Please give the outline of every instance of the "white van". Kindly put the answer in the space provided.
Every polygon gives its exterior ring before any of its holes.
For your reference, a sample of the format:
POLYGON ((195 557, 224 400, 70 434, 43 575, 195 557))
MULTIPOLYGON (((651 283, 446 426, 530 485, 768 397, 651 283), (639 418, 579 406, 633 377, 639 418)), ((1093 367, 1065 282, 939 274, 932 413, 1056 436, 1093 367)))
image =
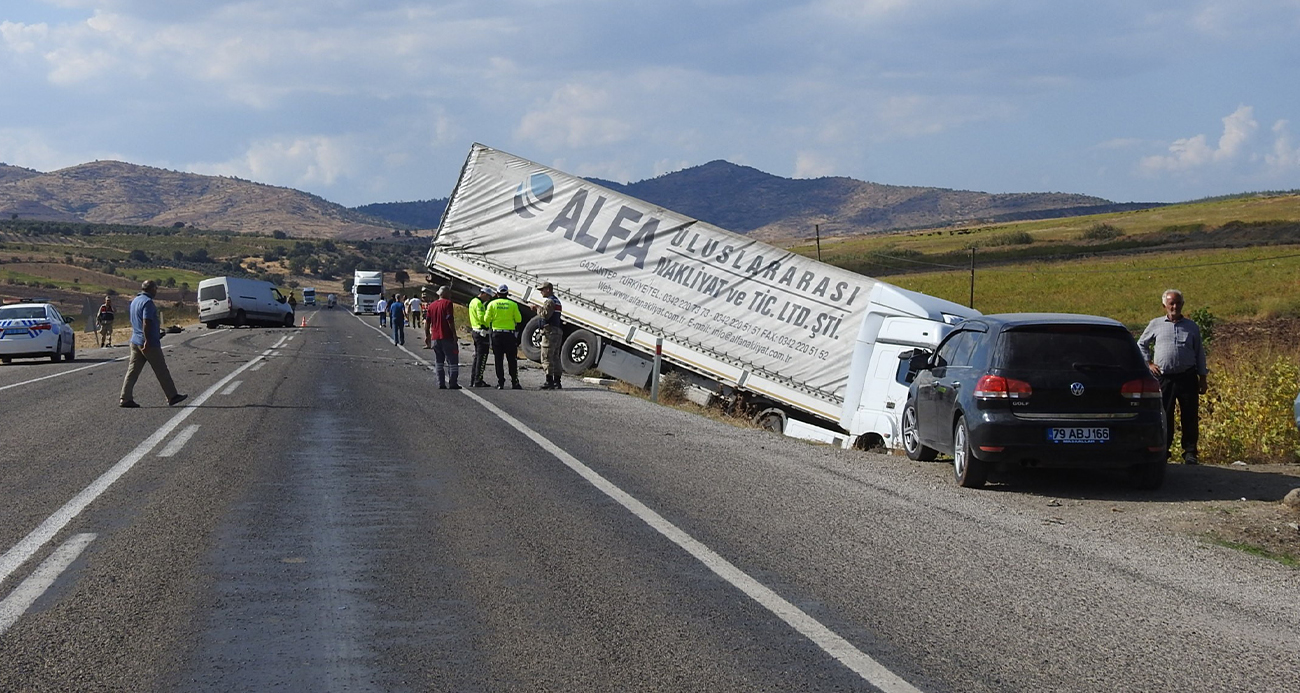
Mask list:
POLYGON ((293 327, 294 323, 294 312, 286 297, 270 282, 232 277, 217 277, 200 281, 198 289, 199 319, 209 328, 214 328, 221 323, 235 326, 260 325, 293 327))

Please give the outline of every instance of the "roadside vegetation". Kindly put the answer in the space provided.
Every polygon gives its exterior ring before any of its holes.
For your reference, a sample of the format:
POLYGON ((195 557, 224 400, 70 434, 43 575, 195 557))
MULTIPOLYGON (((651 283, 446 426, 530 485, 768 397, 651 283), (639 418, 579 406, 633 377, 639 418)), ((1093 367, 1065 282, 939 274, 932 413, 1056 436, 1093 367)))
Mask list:
MULTIPOLYGON (((983 312, 1073 312, 1113 317, 1137 333, 1160 312, 1162 291, 1178 287, 1186 295, 1191 316, 1211 337, 1209 349, 1210 391, 1202 400, 1201 458, 1210 463, 1275 463, 1300 461, 1300 433, 1295 426, 1292 407, 1300 382, 1300 268, 1300 195, 1290 193, 1232 197, 1139 211, 1074 218, 909 232, 821 243, 823 260, 911 289, 968 305, 972 296, 972 258, 974 262, 973 306, 983 312)), ((800 246, 794 251, 816 257, 816 247, 800 246)))

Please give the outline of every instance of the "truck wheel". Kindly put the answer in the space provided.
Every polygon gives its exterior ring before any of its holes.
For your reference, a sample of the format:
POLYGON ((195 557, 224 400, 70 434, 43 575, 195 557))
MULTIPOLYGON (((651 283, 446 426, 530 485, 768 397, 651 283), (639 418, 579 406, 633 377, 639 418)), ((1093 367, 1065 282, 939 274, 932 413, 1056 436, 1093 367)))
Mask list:
POLYGON ((963 418, 959 418, 954 430, 954 446, 953 455, 955 480, 960 486, 968 488, 980 488, 986 483, 988 470, 986 463, 978 459, 972 454, 967 427, 963 418))
POLYGON ((541 349, 542 327, 545 321, 539 317, 534 317, 525 325, 520 342, 520 347, 527 358, 535 362, 541 363, 543 359, 541 349))
POLYGON ((578 375, 594 367, 596 362, 598 345, 596 335, 585 329, 578 329, 569 335, 564 341, 561 351, 562 368, 565 373, 571 375, 578 375))
POLYGON ((761 428, 783 435, 787 417, 785 412, 778 408, 768 408, 757 413, 753 419, 754 423, 761 428))
POLYGON ((919 434, 918 419, 915 403, 909 399, 903 411, 901 433, 904 450, 908 458, 915 461, 933 461, 937 456, 937 450, 927 447, 921 443, 919 434))
POLYGON ((853 446, 855 450, 887 454, 888 450, 881 435, 874 433, 868 433, 857 437, 853 446))

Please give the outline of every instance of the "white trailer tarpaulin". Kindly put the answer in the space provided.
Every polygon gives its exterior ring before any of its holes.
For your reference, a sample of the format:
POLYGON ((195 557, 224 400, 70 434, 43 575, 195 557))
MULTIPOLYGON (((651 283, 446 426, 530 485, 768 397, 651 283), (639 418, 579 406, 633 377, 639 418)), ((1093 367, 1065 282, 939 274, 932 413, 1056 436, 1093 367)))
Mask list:
POLYGON ((561 298, 621 316, 631 324, 675 342, 694 345, 771 377, 809 388, 825 398, 842 403, 855 338, 876 281, 719 228, 506 153, 476 144, 470 153, 433 244, 433 254, 445 252, 514 274, 554 283, 561 298))

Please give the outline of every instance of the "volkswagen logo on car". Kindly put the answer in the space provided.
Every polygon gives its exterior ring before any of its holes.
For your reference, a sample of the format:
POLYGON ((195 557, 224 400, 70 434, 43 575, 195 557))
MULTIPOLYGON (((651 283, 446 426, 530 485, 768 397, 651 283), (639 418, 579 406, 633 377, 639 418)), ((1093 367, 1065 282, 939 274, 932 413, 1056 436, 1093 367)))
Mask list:
POLYGON ((541 211, 542 207, 551 201, 554 193, 554 184, 551 178, 544 173, 533 173, 528 179, 519 185, 514 196, 514 210, 517 215, 523 218, 531 218, 541 211))
POLYGON ((1083 383, 1079 382, 1075 382, 1071 384, 1070 389, 1071 394, 1077 397, 1083 395, 1085 390, 1083 383))

